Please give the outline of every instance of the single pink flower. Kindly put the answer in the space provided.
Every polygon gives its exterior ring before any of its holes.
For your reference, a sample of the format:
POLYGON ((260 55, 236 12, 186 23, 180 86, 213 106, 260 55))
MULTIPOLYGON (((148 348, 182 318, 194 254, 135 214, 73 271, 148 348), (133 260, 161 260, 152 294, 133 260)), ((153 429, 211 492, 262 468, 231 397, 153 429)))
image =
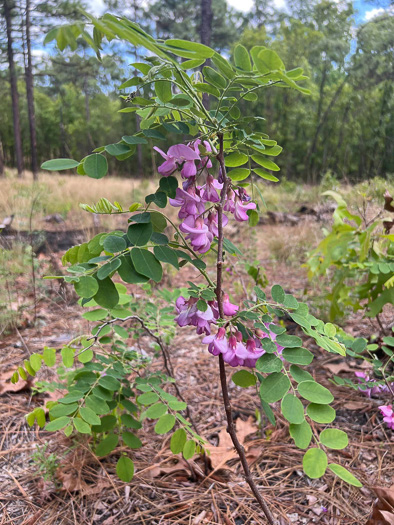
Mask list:
POLYGON ((201 198, 205 201, 213 202, 215 203, 220 201, 219 193, 216 191, 222 189, 223 185, 218 182, 211 174, 208 174, 206 181, 206 184, 202 187, 203 191, 201 198))
POLYGON ((181 208, 178 214, 179 218, 183 219, 191 215, 196 216, 201 214, 205 211, 205 206, 200 197, 196 193, 194 186, 190 186, 186 191, 183 189, 178 187, 176 190, 176 195, 175 199, 170 198, 169 201, 172 206, 181 208))
POLYGON ((183 233, 187 233, 186 239, 190 240, 190 242, 194 249, 200 253, 204 253, 209 250, 213 239, 213 235, 208 229, 201 217, 196 218, 192 216, 188 216, 181 224, 179 228, 183 233))
POLYGON ((187 300, 181 296, 176 300, 176 310, 178 315, 175 319, 179 326, 183 327, 188 325, 196 327, 196 332, 199 334, 206 333, 208 336, 211 332, 210 324, 215 322, 215 318, 214 313, 209 305, 207 307, 207 311, 203 312, 197 309, 197 298, 191 298, 187 300))
MULTIPOLYGON (((218 236, 218 213, 213 211, 209 212, 208 216, 204 221, 207 226, 209 230, 214 236, 218 236)), ((222 222, 224 228, 228 223, 228 218, 224 213, 223 215, 222 222)))
POLYGON ((390 405, 384 406, 383 404, 383 406, 379 406, 379 408, 382 413, 384 417, 383 419, 387 426, 393 430, 394 430, 394 414, 392 405, 390 405))
POLYGON ((232 316, 236 314, 240 307, 230 302, 228 294, 224 294, 223 299, 223 310, 224 314, 228 316, 232 316))
MULTIPOLYGON (((200 170, 204 168, 208 169, 212 168, 212 163, 209 157, 202 157, 200 162, 198 164, 196 169, 200 170)), ((201 139, 198 139, 194 141, 193 146, 196 153, 200 155, 199 145, 201 144, 201 139)), ((206 151, 211 153, 212 149, 208 141, 203 141, 203 145, 206 151)))
POLYGON ((258 359, 262 356, 265 352, 261 346, 260 347, 256 345, 256 341, 253 339, 248 339, 246 343, 246 348, 248 352, 248 355, 244 362, 244 367, 254 368, 258 359))
POLYGON ((235 201, 234 217, 238 222, 247 221, 249 218, 248 214, 247 216, 247 211, 256 208, 256 204, 252 202, 249 202, 245 204, 242 202, 238 196, 236 196, 235 201))
MULTIPOLYGON (((248 353, 246 347, 242 342, 238 340, 239 338, 238 333, 235 335, 231 335, 228 340, 228 344, 227 351, 223 354, 223 358, 226 363, 233 367, 239 366, 243 366, 244 360, 248 357, 248 353)), ((241 336, 242 339, 242 333, 241 336)))
POLYGON ((159 148, 156 146, 154 146, 154 149, 159 152, 161 156, 165 159, 164 163, 158 167, 158 171, 161 175, 165 176, 169 176, 170 175, 177 169, 176 160, 175 158, 169 155, 164 152, 159 148))
POLYGON ((220 327, 216 335, 212 335, 205 337, 202 341, 203 344, 208 344, 208 350, 211 354, 216 356, 227 351, 228 342, 227 341, 225 330, 223 327, 220 327))
POLYGON ((200 155, 193 149, 183 144, 179 144, 170 147, 167 153, 164 153, 161 149, 156 146, 153 148, 166 160, 157 170, 164 176, 169 176, 177 169, 181 169, 181 175, 184 177, 191 177, 196 175, 197 171, 195 163, 196 160, 200 160, 200 155))

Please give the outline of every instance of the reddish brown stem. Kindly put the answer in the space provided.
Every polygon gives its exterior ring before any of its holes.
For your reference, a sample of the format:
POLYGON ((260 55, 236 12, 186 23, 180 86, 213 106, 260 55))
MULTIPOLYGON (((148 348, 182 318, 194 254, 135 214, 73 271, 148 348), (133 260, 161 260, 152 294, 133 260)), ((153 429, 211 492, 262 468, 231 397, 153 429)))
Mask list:
MULTIPOLYGON (((247 461, 244 449, 238 439, 233 421, 231 404, 228 391, 225 364, 221 353, 219 356, 219 364, 220 378, 224 404, 227 421, 227 429, 240 460, 245 474, 245 479, 251 489, 254 496, 258 502, 270 525, 275 525, 275 521, 266 503, 260 493, 252 477, 247 461)), ((228 187, 229 183, 224 162, 223 141, 223 135, 219 133, 219 151, 217 157, 221 169, 223 181, 223 185, 220 202, 217 207, 218 213, 218 238, 217 261, 217 278, 216 293, 220 317, 224 319, 223 304, 222 275, 223 267, 223 210, 228 187)))

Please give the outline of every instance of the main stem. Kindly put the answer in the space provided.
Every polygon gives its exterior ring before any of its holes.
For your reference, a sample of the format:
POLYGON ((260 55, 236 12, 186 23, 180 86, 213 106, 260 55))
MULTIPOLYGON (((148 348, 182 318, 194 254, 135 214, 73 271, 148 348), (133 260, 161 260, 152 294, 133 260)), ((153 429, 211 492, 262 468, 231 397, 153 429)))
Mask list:
MULTIPOLYGON (((275 525, 275 521, 266 503, 260 493, 252 477, 247 461, 244 448, 239 441, 237 437, 232 415, 232 409, 229 396, 224 360, 221 353, 219 356, 219 363, 220 379, 227 422, 227 429, 241 462, 245 475, 245 479, 264 513, 270 525, 275 525)), ((223 269, 223 213, 224 205, 229 183, 224 162, 223 139, 223 135, 218 133, 219 145, 219 152, 217 156, 222 173, 223 185, 220 202, 217 207, 218 213, 218 238, 217 261, 217 278, 216 293, 220 317, 224 319, 223 304, 222 275, 223 269)))

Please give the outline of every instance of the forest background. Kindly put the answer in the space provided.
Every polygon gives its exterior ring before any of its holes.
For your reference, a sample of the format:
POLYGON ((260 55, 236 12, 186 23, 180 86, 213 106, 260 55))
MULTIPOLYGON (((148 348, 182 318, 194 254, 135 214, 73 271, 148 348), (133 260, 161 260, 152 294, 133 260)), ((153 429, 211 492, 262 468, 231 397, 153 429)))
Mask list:
MULTIPOLYGON (((255 45, 266 45, 277 51, 288 69, 301 65, 309 79, 304 86, 311 90, 310 97, 291 90, 273 90, 248 107, 252 114, 265 116, 271 124, 269 131, 262 119, 260 129, 276 137, 284 150, 281 160, 282 178, 315 184, 328 175, 345 182, 356 182, 378 176, 385 177, 394 172, 394 122, 393 118, 394 92, 394 11, 389 2, 289 0, 285 3, 266 0, 255 0, 247 12, 235 9, 222 0, 123 0, 107 0, 103 3, 87 4, 79 0, 50 0, 43 2, 35 0, 0 0, 0 175, 4 174, 4 166, 15 167, 21 177, 25 168, 38 177, 40 163, 48 159, 59 157, 82 158, 98 146, 117 141, 119 136, 134 134, 139 125, 138 116, 120 112, 127 104, 120 98, 129 91, 117 87, 135 73, 131 64, 142 59, 132 47, 121 48, 118 43, 106 45, 100 63, 82 40, 76 41, 77 51, 59 51, 52 42, 44 44, 44 37, 53 26, 84 18, 79 8, 128 16, 157 38, 182 38, 202 42, 229 56, 238 42, 249 48, 255 45)), ((111 159, 110 172, 121 176, 134 177, 150 176, 155 170, 155 159, 147 148, 121 164, 111 159)))

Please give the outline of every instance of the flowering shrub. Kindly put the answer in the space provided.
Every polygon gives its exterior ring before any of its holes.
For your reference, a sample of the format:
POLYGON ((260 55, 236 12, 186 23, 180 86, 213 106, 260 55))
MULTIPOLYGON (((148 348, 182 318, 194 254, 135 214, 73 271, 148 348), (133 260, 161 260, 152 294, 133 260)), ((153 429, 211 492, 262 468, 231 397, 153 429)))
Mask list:
MULTIPOLYGON (((145 204, 135 203, 128 207, 102 199, 95 205, 82 205, 88 212, 128 214, 128 230, 101 233, 86 243, 71 248, 62 258, 69 275, 64 279, 73 284, 83 306, 91 309, 83 316, 97 323, 91 334, 72 341, 61 352, 64 365, 71 369, 76 358, 79 362, 69 378, 67 396, 48 406, 50 422, 44 427, 48 430, 92 434, 95 438, 91 443, 99 457, 114 450, 120 442, 132 449, 143 445, 136 434, 146 418, 156 420, 155 433, 164 434, 176 428, 171 438, 171 450, 188 458, 204 450, 204 441, 197 433, 186 404, 167 390, 172 385, 177 388, 171 373, 170 348, 173 324, 194 327, 211 354, 217 357, 228 429, 245 471, 246 480, 271 524, 274 520, 250 473, 243 448, 237 439, 227 385, 225 364, 250 368, 235 372, 231 379, 241 387, 257 386, 262 406, 270 421, 276 423, 271 405, 278 402, 296 446, 306 451, 303 460, 304 472, 313 479, 323 476, 327 469, 352 485, 362 485, 342 464, 329 463, 325 449, 343 449, 349 444, 346 433, 329 426, 335 419, 332 393, 301 367, 310 364, 315 355, 303 346, 301 338, 288 334, 281 317, 288 316, 325 351, 345 355, 347 349, 336 337, 336 328, 317 319, 309 313, 308 307, 276 285, 271 288, 270 297, 257 285, 252 298, 233 305, 226 290, 226 262, 242 253, 224 234, 229 220, 256 223, 258 208, 254 198, 254 176, 275 182, 279 166, 270 158, 278 156, 282 148, 264 133, 254 131, 253 124, 259 117, 241 116, 239 102, 257 99, 265 89, 275 85, 306 92, 297 82, 305 78, 300 67, 288 72, 276 52, 258 45, 249 52, 242 46, 235 47, 234 65, 207 46, 181 40, 156 41, 127 19, 106 15, 98 20, 87 14, 93 27, 93 36, 81 25, 53 30, 48 38, 56 38, 61 49, 79 35, 99 52, 103 38, 119 38, 150 51, 146 62, 132 65, 142 73, 125 82, 120 88, 136 87, 135 92, 123 98, 131 104, 120 111, 141 115, 141 131, 132 136, 125 136, 117 143, 104 146, 80 161, 57 159, 44 163, 43 168, 55 170, 75 168, 79 174, 99 179, 107 173, 107 154, 123 160, 134 154, 137 144, 147 144, 147 139, 164 140, 166 131, 191 136, 187 141, 171 146, 167 151, 154 147, 164 160, 158 169, 161 176, 157 192, 145 197, 145 204), (124 285, 113 280, 146 286, 149 281, 160 283, 163 273, 162 264, 169 264, 178 269, 186 264, 192 264, 201 274, 205 284, 189 282, 189 288, 176 295, 164 294, 176 310, 176 317, 167 308, 159 309, 153 323, 149 309, 137 308, 124 285), (149 336, 163 356, 167 374, 150 373, 142 356, 126 344, 128 337, 142 334, 149 336), (162 212, 168 203, 178 209, 179 224, 162 212), (216 99, 215 109, 207 110, 202 101, 203 92, 216 99), (207 267, 208 253, 216 255, 216 262, 212 268, 207 267), (203 65, 210 58, 211 65, 203 65)), ((54 349, 45 349, 42 355, 34 354, 15 375, 35 374, 43 363, 54 366, 56 358, 54 349)), ((132 460, 124 452, 117 462, 117 473, 122 480, 129 481, 135 472, 132 460)), ((44 411, 40 407, 27 416, 29 424, 45 425, 44 411)), ((250 267, 253 275, 258 276, 257 269, 250 267)))

